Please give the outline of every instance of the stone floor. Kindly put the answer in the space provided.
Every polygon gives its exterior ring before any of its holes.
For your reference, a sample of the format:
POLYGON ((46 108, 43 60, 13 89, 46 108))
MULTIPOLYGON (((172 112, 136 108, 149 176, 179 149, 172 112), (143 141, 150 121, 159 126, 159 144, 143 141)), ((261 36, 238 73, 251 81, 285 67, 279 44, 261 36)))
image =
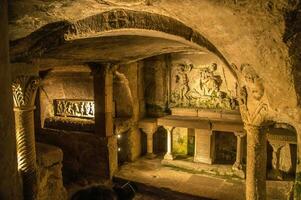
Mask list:
MULTIPOLYGON (((199 172, 189 171, 174 167, 162 166, 160 158, 152 159, 142 158, 135 162, 124 164, 115 176, 116 179, 120 179, 132 181, 139 185, 140 184, 145 188, 147 187, 161 189, 169 192, 169 194, 176 193, 180 193, 190 195, 199 198, 185 198, 188 199, 207 199, 230 200, 241 200, 245 199, 245 181, 238 178, 232 178, 228 176, 222 176, 203 174, 199 172)), ((267 181, 267 199, 272 200, 286 200, 292 184, 290 181, 267 181)), ((156 197, 149 197, 140 194, 136 196, 137 200, 167 199, 163 196, 159 198, 160 194, 156 197)))

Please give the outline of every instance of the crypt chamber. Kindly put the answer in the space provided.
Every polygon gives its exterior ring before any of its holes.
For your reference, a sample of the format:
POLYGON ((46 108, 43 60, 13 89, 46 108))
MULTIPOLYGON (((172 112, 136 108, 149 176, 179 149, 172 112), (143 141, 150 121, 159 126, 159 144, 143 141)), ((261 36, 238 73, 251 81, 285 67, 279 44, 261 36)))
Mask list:
POLYGON ((150 200, 169 199, 182 200, 207 199, 230 200, 284 200, 301 199, 300 157, 301 111, 300 107, 301 81, 301 2, 287 0, 265 1, 223 0, 205 1, 189 0, 185 1, 175 0, 48 0, 6 1, 0 2, 0 57, 0 88, 0 137, 1 160, 0 175, 0 199, 11 200, 74 200, 89 199, 150 200))

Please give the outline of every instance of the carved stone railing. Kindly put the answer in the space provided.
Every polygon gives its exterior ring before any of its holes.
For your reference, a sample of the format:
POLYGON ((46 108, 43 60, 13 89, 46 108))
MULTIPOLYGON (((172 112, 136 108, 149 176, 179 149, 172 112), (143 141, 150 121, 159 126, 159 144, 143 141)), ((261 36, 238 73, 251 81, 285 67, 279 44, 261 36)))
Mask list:
POLYGON ((94 118, 95 114, 95 104, 93 100, 87 100, 59 99, 55 99, 54 102, 54 114, 57 116, 71 117, 88 118, 94 118))

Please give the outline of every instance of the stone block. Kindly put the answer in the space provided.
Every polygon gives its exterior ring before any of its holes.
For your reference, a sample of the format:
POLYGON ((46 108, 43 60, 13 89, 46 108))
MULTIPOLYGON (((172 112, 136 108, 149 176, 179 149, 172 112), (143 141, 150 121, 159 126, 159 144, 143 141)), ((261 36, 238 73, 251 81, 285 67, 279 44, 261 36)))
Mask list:
POLYGON ((175 127, 192 128, 207 129, 209 130, 211 128, 209 120, 207 120, 201 119, 197 117, 173 116, 168 116, 159 118, 158 119, 157 123, 158 125, 175 127))
POLYGON ((63 153, 61 149, 55 146, 42 143, 36 143, 37 162, 40 165, 38 166, 48 167, 54 165, 52 164, 61 163, 63 160, 63 153))
POLYGON ((198 111, 197 109, 189 108, 173 108, 172 107, 171 112, 172 115, 185 116, 197 117, 198 115, 198 111))
POLYGON ((198 117, 205 118, 214 119, 218 119, 222 118, 222 115, 220 111, 216 111, 205 109, 198 109, 197 114, 198 117))
POLYGON ((194 161, 196 162, 200 162, 204 163, 211 164, 214 162, 214 146, 215 141, 214 138, 214 134, 209 130, 196 129, 195 132, 195 150, 194 161))
POLYGON ((63 153, 61 149, 57 147, 47 144, 37 143, 36 147, 37 153, 37 161, 38 169, 37 167, 38 181, 38 185, 37 196, 39 200, 63 200, 67 199, 67 193, 63 185, 62 168, 63 153))

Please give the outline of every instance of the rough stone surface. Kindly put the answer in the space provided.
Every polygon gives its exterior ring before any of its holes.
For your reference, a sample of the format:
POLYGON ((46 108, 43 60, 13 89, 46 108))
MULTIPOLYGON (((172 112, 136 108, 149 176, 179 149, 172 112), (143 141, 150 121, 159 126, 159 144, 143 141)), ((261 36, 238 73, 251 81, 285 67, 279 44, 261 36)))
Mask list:
POLYGON ((167 107, 167 67, 166 56, 161 56, 157 57, 153 57, 145 60, 144 63, 144 70, 145 92, 146 114, 149 116, 154 117, 163 116, 166 111, 167 107))
MULTIPOLYGON (((299 28, 297 21, 299 15, 292 13, 298 13, 298 2, 292 2, 281 0, 264 2, 255 0, 250 2, 222 1, 205 1, 201 2, 193 0, 183 2, 166 0, 159 1, 151 5, 136 5, 130 8, 136 10, 146 10, 150 12, 162 14, 181 20, 184 24, 188 24, 203 34, 212 42, 213 42, 229 61, 237 64, 246 63, 250 63, 264 80, 264 85, 267 91, 274 91, 268 94, 269 102, 273 112, 271 117, 276 121, 285 121, 291 123, 294 121, 298 121, 300 113, 297 104, 297 95, 295 92, 294 80, 298 80, 292 76, 293 69, 298 74, 298 63, 290 61, 291 57, 287 44, 283 42, 283 36, 287 31, 294 33, 289 35, 298 36, 299 28), (292 25, 286 28, 286 15, 294 17, 292 25), (280 94, 286 94, 291 97, 289 100, 285 98, 280 94)), ((44 4, 40 2, 27 2, 25 5, 21 0, 11 4, 12 13, 10 19, 11 38, 19 38, 27 35, 43 25, 52 22, 64 19, 71 20, 78 20, 100 12, 108 10, 119 4, 101 3, 92 0, 82 1, 63 2, 54 1, 44 4)), ((290 40, 293 46, 298 41, 298 37, 286 37, 295 40, 290 40)), ((298 61, 298 54, 294 58, 298 61)))
POLYGON ((38 194, 37 196, 39 200, 63 200, 67 199, 67 194, 63 184, 62 170, 63 152, 58 148, 54 146, 48 145, 41 143, 37 143, 37 154, 38 176, 38 194))
MULTIPOLYGON (((142 158, 133 163, 129 163, 121 167, 121 170, 116 175, 116 177, 144 184, 148 187, 153 187, 161 189, 168 188, 171 196, 176 192, 193 195, 203 198, 229 200, 245 200, 245 181, 234 177, 224 176, 217 176, 213 174, 199 173, 197 171, 189 170, 182 170, 178 168, 164 166, 159 162, 161 162, 160 158, 150 160, 146 158, 142 158)), ((293 182, 287 181, 267 181, 267 199, 272 199, 287 200, 288 194, 293 182)))
MULTIPOLYGON (((219 58, 237 80, 237 85, 228 89, 238 97, 243 122, 248 125, 261 126, 268 122, 286 123, 294 127, 299 141, 301 137, 301 118, 300 97, 301 63, 300 54, 301 28, 300 1, 282 0, 268 1, 254 0, 250 1, 240 0, 207 0, 203 1, 193 0, 149 0, 145 1, 133 0, 86 0, 64 1, 19 0, 10 2, 10 17, 9 24, 11 44, 10 50, 12 61, 24 60, 41 64, 41 68, 51 66, 55 63, 112 62, 116 63, 133 61, 160 54, 183 51, 211 52, 219 58)), ((132 101, 146 102, 146 113, 151 116, 161 116, 166 113, 168 100, 166 78, 167 73, 163 70, 166 63, 162 56, 148 60, 144 63, 145 77, 145 99, 133 93, 132 101), (154 74, 157 78, 151 79, 154 74)), ((250 134, 248 153, 250 158, 248 162, 249 190, 249 198, 264 198, 263 177, 265 179, 263 142, 256 141, 263 138, 255 133, 250 134)), ((301 165, 297 164, 296 199, 301 197, 300 180, 301 165)), ((130 115, 137 116, 139 106, 135 106, 131 110, 130 102, 121 111, 130 115)), ((131 92, 138 90, 130 81, 131 92)), ((46 104, 42 104, 41 109, 48 109, 46 104)), ((301 155, 301 148, 298 148, 298 155, 301 155)), ((139 135, 134 132, 133 136, 139 135)))
POLYGON ((76 181, 89 176, 102 177, 108 176, 107 169, 107 158, 105 155, 107 151, 107 145, 98 137, 94 134, 79 132, 46 129, 42 129, 37 137, 38 141, 49 144, 54 145, 62 149, 64 155, 63 164, 63 171, 64 183, 68 184, 71 182, 76 181))
POLYGON ((11 85, 11 69, 9 65, 8 44, 7 8, 7 0, 0 2, 0 35, 1 39, 0 44, 0 84, 1 86, 0 101, 0 160, 1 164, 0 169, 0 199, 13 199, 20 200, 22 195, 21 189, 20 178, 18 171, 17 164, 16 141, 14 130, 13 107, 11 85))
POLYGON ((92 78, 90 75, 90 69, 86 66, 69 66, 68 69, 60 67, 56 67, 53 71, 47 72, 42 73, 42 82, 41 82, 39 98, 40 102, 40 116, 41 124, 40 126, 44 127, 45 119, 54 117, 54 99, 76 99, 89 100, 93 99, 93 83, 92 78))

